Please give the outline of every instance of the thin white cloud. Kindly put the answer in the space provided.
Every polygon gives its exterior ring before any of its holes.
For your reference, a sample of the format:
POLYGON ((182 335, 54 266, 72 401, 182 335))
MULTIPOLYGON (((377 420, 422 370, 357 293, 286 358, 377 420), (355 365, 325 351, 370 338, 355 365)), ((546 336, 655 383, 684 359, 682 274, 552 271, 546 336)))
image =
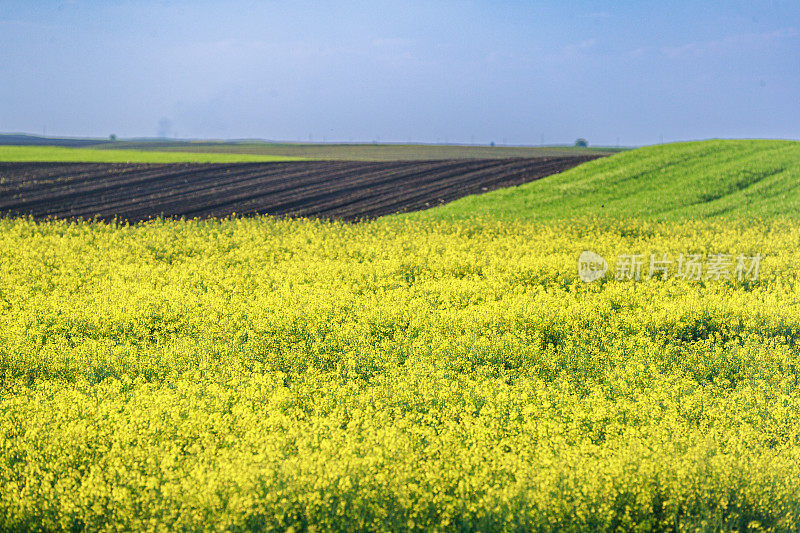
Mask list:
POLYGON ((35 22, 12 19, 0 19, 0 25, 15 28, 13 27, 29 30, 44 30, 53 31, 63 29, 60 26, 52 24, 46 24, 35 22))
POLYGON ((612 17, 611 13, 604 11, 600 12, 595 12, 589 13, 584 15, 585 18, 596 19, 608 19, 612 17))
POLYGON ((795 28, 791 27, 776 30, 769 32, 741 34, 717 40, 691 42, 679 46, 663 47, 660 50, 662 54, 670 58, 715 54, 735 50, 760 48, 773 45, 778 42, 798 37, 800 33, 795 28))
POLYGON ((623 54, 623 57, 627 59, 639 59, 644 57, 648 53, 649 49, 646 47, 638 47, 623 54))
POLYGON ((377 38, 372 40, 372 45, 376 47, 405 47, 414 44, 414 40, 405 38, 377 38))
POLYGON ((563 55, 569 57, 574 56, 586 51, 595 47, 597 43, 597 40, 593 38, 582 41, 576 44, 566 45, 568 46, 563 47, 562 52, 563 55))

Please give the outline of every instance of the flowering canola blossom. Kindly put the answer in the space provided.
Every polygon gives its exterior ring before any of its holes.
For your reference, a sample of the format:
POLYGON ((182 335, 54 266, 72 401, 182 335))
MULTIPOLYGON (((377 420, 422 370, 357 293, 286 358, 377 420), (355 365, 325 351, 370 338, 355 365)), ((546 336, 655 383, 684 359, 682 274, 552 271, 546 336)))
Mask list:
POLYGON ((800 529, 800 283, 800 227, 796 221, 736 222, 451 221, 388 219, 358 225, 264 218, 215 221, 155 221, 135 226, 0 219, 0 530, 41 529, 136 530, 629 530, 800 529), (609 275, 588 284, 579 279, 575 260, 584 249, 608 258, 676 252, 762 256, 758 279, 685 280, 657 275, 634 282, 609 275))

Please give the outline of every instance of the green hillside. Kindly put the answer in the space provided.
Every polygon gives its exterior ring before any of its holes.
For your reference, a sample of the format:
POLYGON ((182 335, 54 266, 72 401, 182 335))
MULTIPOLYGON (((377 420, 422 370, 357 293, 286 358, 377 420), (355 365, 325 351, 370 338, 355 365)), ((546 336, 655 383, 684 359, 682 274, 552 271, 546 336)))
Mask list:
POLYGON ((0 146, 0 162, 90 162, 113 163, 181 163, 187 162, 210 163, 221 163, 298 160, 302 158, 268 155, 217 153, 167 152, 133 150, 97 150, 89 148, 76 148, 49 146, 0 146))
POLYGON ((477 216, 504 218, 567 219, 584 216, 620 218, 631 217, 668 220, 731 216, 765 217, 800 214, 800 142, 765 140, 713 140, 653 146, 625 152, 584 164, 563 173, 521 186, 469 197, 429 211, 407 215, 411 217, 455 219, 477 216))

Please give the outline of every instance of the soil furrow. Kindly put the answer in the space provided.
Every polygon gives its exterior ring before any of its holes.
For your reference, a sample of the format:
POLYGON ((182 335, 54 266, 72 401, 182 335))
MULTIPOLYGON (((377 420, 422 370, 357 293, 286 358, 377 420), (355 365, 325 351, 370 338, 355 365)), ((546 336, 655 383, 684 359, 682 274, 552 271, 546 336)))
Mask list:
POLYGON ((159 216, 174 217, 224 217, 234 213, 244 215, 263 213, 279 216, 297 216, 352 220, 375 218, 386 214, 424 209, 470 195, 524 183, 563 171, 599 156, 574 156, 487 160, 480 159, 376 162, 326 161, 214 164, 0 163, 0 214, 11 216, 31 216, 36 219, 59 218, 80 218, 117 219, 135 222, 159 216))

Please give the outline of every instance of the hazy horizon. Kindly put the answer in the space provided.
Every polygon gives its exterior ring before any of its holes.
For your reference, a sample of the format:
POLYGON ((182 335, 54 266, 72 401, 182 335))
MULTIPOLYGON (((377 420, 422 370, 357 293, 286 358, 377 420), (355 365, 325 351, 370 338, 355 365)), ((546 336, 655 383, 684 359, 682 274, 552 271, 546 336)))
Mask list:
POLYGON ((800 138, 800 11, 790 2, 637 2, 610 6, 604 2, 413 2, 219 2, 153 1, 132 2, 46 1, 32 3, 13 0, 0 4, 0 133, 103 138, 113 133, 120 138, 255 139, 283 142, 358 142, 447 144, 550 145, 571 144, 580 136, 594 146, 627 146, 710 138, 800 138))

